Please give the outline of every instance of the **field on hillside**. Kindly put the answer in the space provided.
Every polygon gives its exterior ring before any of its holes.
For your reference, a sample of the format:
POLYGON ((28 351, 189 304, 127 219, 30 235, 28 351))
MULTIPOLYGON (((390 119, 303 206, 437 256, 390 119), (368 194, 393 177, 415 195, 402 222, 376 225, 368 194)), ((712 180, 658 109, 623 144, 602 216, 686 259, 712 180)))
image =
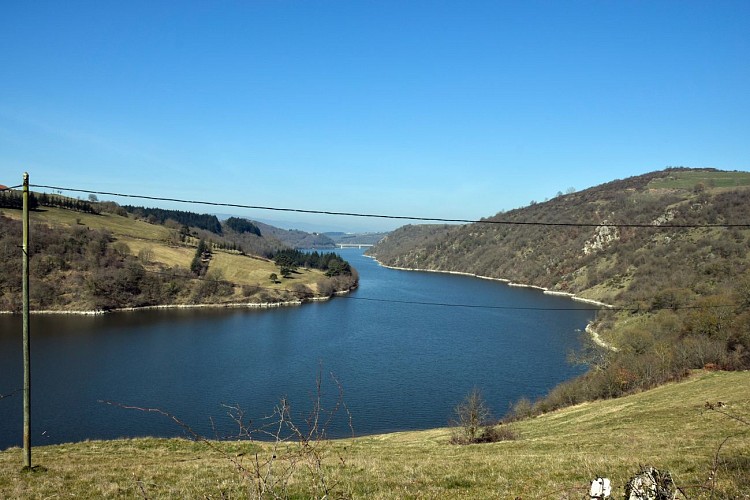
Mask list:
POLYGON ((612 479, 614 498, 622 498, 625 482, 645 464, 670 471, 678 487, 690 498, 750 498, 750 372, 699 372, 685 381, 619 399, 587 403, 514 424, 517 440, 465 446, 450 445, 451 429, 398 433, 332 441, 313 441, 307 451, 293 440, 275 449, 270 443, 215 442, 205 443, 175 439, 139 439, 104 442, 88 442, 35 448, 33 461, 48 470, 21 473, 22 453, 18 447, 0 452, 0 497, 53 498, 120 496, 148 498, 243 498, 256 496, 258 485, 271 486, 272 479, 283 479, 282 471, 292 469, 286 490, 275 490, 291 497, 322 496, 325 484, 331 497, 384 498, 585 498, 590 481, 600 475, 612 479), (275 469, 261 468, 261 480, 255 473, 254 463, 261 463, 276 455, 275 469), (707 401, 723 404, 716 412, 705 407, 707 401), (322 465, 317 467, 315 457, 322 458, 322 465))
MULTIPOLYGON (((175 299, 177 303, 194 302, 196 294, 205 295, 191 290, 200 284, 191 282, 188 270, 195 255, 198 237, 181 238, 178 229, 137 219, 131 215, 125 216, 104 212, 100 214, 83 213, 60 208, 43 207, 30 213, 32 228, 31 236, 34 240, 34 223, 41 223, 52 227, 83 228, 108 231, 113 237, 111 244, 119 253, 136 257, 145 270, 158 273, 166 269, 180 267, 188 274, 180 296, 175 299)), ((211 297, 200 298, 201 302, 217 303, 238 302, 268 302, 298 300, 299 291, 309 294, 318 293, 318 283, 326 280, 324 272, 316 269, 300 269, 285 278, 280 277, 279 267, 272 261, 266 258, 244 255, 234 251, 214 248, 205 274, 208 278, 226 280, 236 285, 230 292, 211 297), (279 280, 273 281, 269 278, 273 274, 279 275, 279 280)), ((20 221, 20 210, 4 209, 1 214, 20 221)), ((73 302, 67 305, 68 309, 84 309, 92 307, 84 301, 73 302)))
MULTIPOLYGON (((126 217, 109 213, 91 214, 58 208, 41 206, 39 210, 30 212, 30 223, 39 222, 55 225, 66 225, 70 227, 83 226, 93 229, 101 229, 109 231, 117 237, 126 237, 143 240, 147 240, 164 243, 168 241, 171 232, 166 226, 151 224, 142 220, 137 220, 131 216, 126 217)), ((20 211, 5 210, 6 215, 16 218, 20 218, 20 211)))
POLYGON ((722 188, 731 187, 750 186, 750 172, 712 172, 690 171, 675 171, 666 177, 652 180, 647 187, 651 189, 692 189, 700 183, 706 188, 722 188))

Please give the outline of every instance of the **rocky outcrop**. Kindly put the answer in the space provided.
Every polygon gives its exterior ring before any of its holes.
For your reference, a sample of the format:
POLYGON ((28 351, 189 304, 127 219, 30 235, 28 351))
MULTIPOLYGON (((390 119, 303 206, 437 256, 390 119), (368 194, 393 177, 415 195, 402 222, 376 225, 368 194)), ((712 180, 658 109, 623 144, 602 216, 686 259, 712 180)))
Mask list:
POLYGON ((593 237, 584 243, 583 250, 584 255, 588 255, 604 249, 614 242, 620 239, 618 227, 609 225, 605 221, 605 223, 596 227, 593 237))

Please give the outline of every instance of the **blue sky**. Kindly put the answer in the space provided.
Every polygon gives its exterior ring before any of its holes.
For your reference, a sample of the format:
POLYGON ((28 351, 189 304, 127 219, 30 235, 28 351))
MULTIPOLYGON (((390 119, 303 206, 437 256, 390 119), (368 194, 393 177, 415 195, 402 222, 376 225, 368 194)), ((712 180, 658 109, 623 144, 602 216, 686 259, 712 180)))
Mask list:
MULTIPOLYGON (((570 187, 578 189, 674 165, 750 171, 750 1, 737 1, 313 1, 272 0, 212 2, 30 2, 0 2, 0 184, 16 185, 26 170, 35 184, 265 206, 430 217, 474 219, 542 200, 570 187)), ((243 217, 319 224, 321 229, 377 230, 395 228, 399 223, 357 218, 317 217, 235 209, 243 217)), ((179 205, 180 209, 214 210, 179 205)))

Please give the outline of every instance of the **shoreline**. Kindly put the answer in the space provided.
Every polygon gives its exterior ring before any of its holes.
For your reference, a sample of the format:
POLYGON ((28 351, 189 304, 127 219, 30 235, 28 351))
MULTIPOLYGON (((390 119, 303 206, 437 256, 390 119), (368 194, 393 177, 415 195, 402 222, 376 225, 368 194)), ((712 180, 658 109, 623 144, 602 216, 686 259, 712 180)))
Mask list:
MULTIPOLYGON (((385 268, 404 271, 428 272, 437 273, 458 275, 500 282, 505 284, 510 287, 527 288, 538 290, 545 294, 549 295, 566 297, 578 302, 586 303, 611 309, 615 306, 599 301, 577 296, 571 293, 551 290, 543 287, 513 282, 507 279, 484 276, 466 272, 437 270, 431 269, 409 268, 385 265, 374 256, 364 255, 364 256, 372 259, 379 265, 385 268)), ((591 338, 594 343, 606 349, 617 352, 617 348, 603 340, 598 333, 593 328, 593 321, 591 321, 585 326, 585 331, 591 338)))
POLYGON ((585 331, 591 338, 594 343, 603 348, 611 351, 615 352, 619 351, 619 349, 603 340, 598 333, 593 327, 592 322, 589 322, 585 329, 585 331))
POLYGON ((423 272, 428 272, 446 274, 458 275, 500 282, 512 287, 535 289, 541 291, 545 294, 566 297, 576 301, 608 308, 614 308, 614 306, 597 300, 580 297, 568 292, 555 291, 539 286, 519 283, 503 278, 498 278, 486 276, 465 272, 414 268, 410 268, 386 265, 379 261, 376 257, 366 255, 364 256, 372 259, 381 266, 385 268, 397 270, 423 272))
MULTIPOLYGON (((346 295, 357 288, 356 286, 346 290, 335 291, 331 296, 312 297, 304 299, 289 301, 256 303, 252 302, 185 304, 169 304, 119 308, 104 310, 31 310, 30 315, 67 315, 90 316, 99 316, 113 313, 126 312, 136 312, 152 310, 189 309, 269 309, 300 306, 308 302, 324 302, 332 299, 333 297, 346 295)), ((20 315, 20 312, 6 311, 0 311, 0 315, 20 315)))

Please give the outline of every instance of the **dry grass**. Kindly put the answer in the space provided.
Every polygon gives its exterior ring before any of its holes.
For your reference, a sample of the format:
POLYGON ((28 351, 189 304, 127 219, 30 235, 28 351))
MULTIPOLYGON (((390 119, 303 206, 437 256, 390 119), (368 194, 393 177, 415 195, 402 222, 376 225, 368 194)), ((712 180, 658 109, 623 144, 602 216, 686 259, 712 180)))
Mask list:
POLYGON ((152 261, 165 265, 169 267, 178 266, 188 269, 195 254, 195 248, 184 246, 171 246, 155 242, 151 240, 138 239, 125 236, 118 236, 117 241, 127 244, 130 254, 137 256, 141 250, 149 250, 152 255, 152 261))
POLYGON ((284 289, 295 283, 300 283, 306 285, 312 285, 325 276, 321 270, 313 270, 301 268, 288 279, 281 278, 279 268, 271 261, 229 253, 215 252, 209 266, 209 271, 218 271, 226 279, 235 283, 244 284, 259 284, 266 288, 275 288, 284 289), (274 285, 268 277, 273 273, 279 275, 280 283, 274 285))
MULTIPOLYGON (((127 217, 106 213, 98 215, 57 208, 44 207, 37 211, 30 212, 30 222, 43 222, 52 225, 66 225, 70 227, 80 225, 94 229, 101 229, 110 231, 114 235, 147 240, 151 240, 164 242, 168 240, 171 230, 164 226, 151 224, 141 220, 136 220, 131 216, 127 217)), ((21 212, 8 210, 5 214, 15 218, 20 218, 21 212)))
POLYGON ((729 187, 750 186, 750 172, 736 172, 720 171, 716 172, 704 171, 674 171, 667 176, 662 178, 653 180, 648 184, 648 188, 653 189, 691 189, 701 182, 706 188, 715 187, 720 188, 729 187))
MULTIPOLYGON (((501 443, 461 446, 449 445, 451 429, 399 433, 325 442, 326 458, 322 469, 343 496, 366 498, 583 498, 590 480, 601 474, 612 479, 615 498, 622 496, 625 481, 645 463, 671 471, 676 482, 691 498, 710 498, 709 479, 718 447, 726 437, 731 436, 721 449, 714 494, 716 498, 747 498, 750 494, 750 427, 704 407, 706 401, 723 401, 725 411, 744 416, 750 415, 750 372, 701 372, 685 381, 616 400, 592 402, 515 424, 520 439, 501 443)), ((45 472, 21 473, 21 452, 18 448, 0 452, 0 497, 56 498, 119 496, 140 497, 144 491, 149 498, 243 498, 252 496, 252 483, 238 474, 229 459, 204 444, 184 440, 141 439, 104 442, 88 442, 39 448, 34 451, 35 461, 49 469, 45 472)), ((218 443, 229 455, 248 465, 255 451, 266 452, 270 446, 235 443, 218 443)), ((292 487, 292 496, 309 497, 308 476, 301 470, 292 487)))
MULTIPOLYGON (((40 210, 31 213, 31 221, 57 226, 61 225, 72 227, 79 226, 110 231, 116 241, 126 244, 130 254, 137 256, 141 250, 149 250, 151 254, 151 263, 170 267, 177 266, 188 268, 195 253, 197 240, 189 244, 176 244, 179 240, 176 230, 136 219, 132 216, 125 217, 108 213, 97 215, 56 208, 45 207, 40 210)), ((215 250, 208 271, 218 271, 224 279, 240 285, 256 285, 266 288, 283 290, 296 283, 307 285, 314 291, 316 282, 324 277, 324 272, 317 270, 301 269, 289 279, 282 279, 280 283, 273 284, 268 277, 273 273, 280 274, 278 267, 272 262, 265 259, 245 256, 235 253, 215 250)), ((20 211, 7 209, 4 213, 12 218, 20 219, 20 211)))

